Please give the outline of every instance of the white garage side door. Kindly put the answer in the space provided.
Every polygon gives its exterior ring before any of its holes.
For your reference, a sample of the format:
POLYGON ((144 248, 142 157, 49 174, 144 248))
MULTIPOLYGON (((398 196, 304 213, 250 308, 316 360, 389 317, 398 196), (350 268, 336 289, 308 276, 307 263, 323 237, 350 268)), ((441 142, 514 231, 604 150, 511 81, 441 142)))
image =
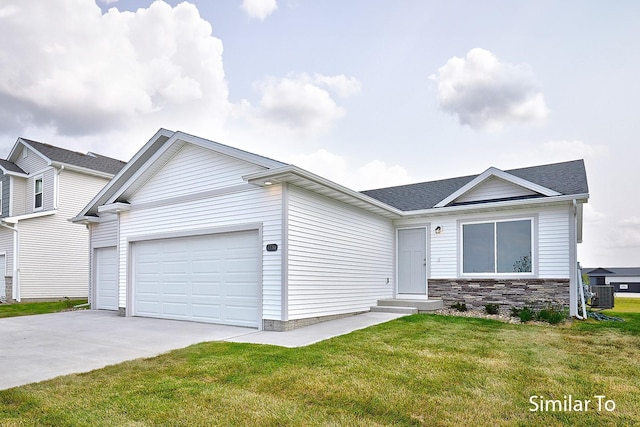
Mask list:
POLYGON ((259 247, 257 230, 222 234, 143 241, 133 243, 133 312, 134 316, 153 317, 224 324, 240 326, 258 327, 259 317, 259 247))
POLYGON ((118 310, 118 274, 117 251, 116 247, 96 248, 95 256, 96 274, 95 272, 96 282, 96 297, 95 301, 97 309, 112 310, 118 310))

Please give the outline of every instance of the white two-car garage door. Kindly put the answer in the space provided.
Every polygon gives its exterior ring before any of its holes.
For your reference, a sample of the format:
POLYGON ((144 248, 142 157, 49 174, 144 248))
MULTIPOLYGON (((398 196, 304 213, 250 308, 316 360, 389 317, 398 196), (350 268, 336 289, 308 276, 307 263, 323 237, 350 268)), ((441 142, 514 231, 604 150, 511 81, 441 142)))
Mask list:
POLYGON ((219 234, 141 241, 132 244, 134 273, 133 315, 254 327, 258 327, 259 317, 259 247, 257 230, 219 234))

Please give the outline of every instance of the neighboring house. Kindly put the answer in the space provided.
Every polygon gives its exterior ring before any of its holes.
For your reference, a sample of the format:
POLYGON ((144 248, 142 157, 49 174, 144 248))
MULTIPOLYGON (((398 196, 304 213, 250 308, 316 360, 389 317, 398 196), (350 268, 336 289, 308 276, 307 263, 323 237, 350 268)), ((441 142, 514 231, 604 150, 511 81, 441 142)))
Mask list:
POLYGON ((578 301, 577 243, 582 239, 582 207, 589 197, 583 160, 506 171, 490 168, 480 175, 360 192, 354 191, 297 167, 191 135, 161 129, 72 221, 88 225, 91 236, 91 302, 94 309, 118 310, 124 315, 189 320, 255 327, 267 330, 284 330, 368 310, 380 299, 442 300, 447 303, 458 301, 477 306, 490 302, 511 305, 555 303, 568 306, 575 315, 578 301))
POLYGON ((88 251, 89 233, 87 229, 71 224, 68 220, 87 204, 124 165, 121 161, 91 153, 83 154, 19 137, 7 159, 0 161, 0 273, 0 298, 8 300, 42 300, 66 297, 88 297, 88 251))
POLYGON ((609 268, 611 267, 604 268, 600 267, 598 268, 583 268, 582 273, 588 276, 590 285, 614 285, 614 292, 623 292, 640 293, 640 267, 632 268, 609 268))

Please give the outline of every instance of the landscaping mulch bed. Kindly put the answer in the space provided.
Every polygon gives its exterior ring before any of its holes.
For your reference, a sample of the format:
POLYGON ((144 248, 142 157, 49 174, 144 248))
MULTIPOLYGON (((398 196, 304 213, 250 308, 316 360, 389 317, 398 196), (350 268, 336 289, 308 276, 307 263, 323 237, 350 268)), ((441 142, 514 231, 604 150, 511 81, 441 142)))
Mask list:
MULTIPOLYGON (((467 317, 491 319, 513 324, 520 324, 522 323, 518 317, 513 317, 506 311, 501 311, 497 314, 487 314, 484 309, 469 309, 466 311, 460 311, 453 308, 447 307, 433 312, 435 314, 463 317, 467 317)), ((534 321, 530 321, 526 324, 533 324, 548 325, 550 323, 534 321)))

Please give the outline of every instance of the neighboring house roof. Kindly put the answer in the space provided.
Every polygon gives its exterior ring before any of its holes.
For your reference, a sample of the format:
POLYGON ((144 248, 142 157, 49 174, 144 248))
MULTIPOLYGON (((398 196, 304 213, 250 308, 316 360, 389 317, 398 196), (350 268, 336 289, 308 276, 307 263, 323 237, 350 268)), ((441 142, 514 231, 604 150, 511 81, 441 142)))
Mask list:
POLYGON ((125 166, 126 162, 121 161, 113 158, 93 153, 89 153, 85 154, 57 147, 47 144, 23 138, 20 138, 20 140, 52 161, 55 162, 93 170, 115 175, 125 166))
POLYGON ((640 276, 640 267, 636 267, 606 268, 599 267, 597 268, 583 268, 582 272, 588 275, 599 276, 640 276))
MULTIPOLYGON (((362 193, 404 211, 420 210, 433 208, 481 175, 473 175, 461 177, 364 191, 362 193)), ((580 195, 589 193, 585 169, 583 160, 576 160, 567 162, 509 170, 503 171, 507 174, 530 182, 537 185, 554 191, 562 195, 580 195)))
POLYGON ((0 168, 1 168, 5 171, 9 172, 13 172, 26 175, 26 172, 21 169, 20 167, 13 163, 7 160, 1 159, 0 160, 0 168))

